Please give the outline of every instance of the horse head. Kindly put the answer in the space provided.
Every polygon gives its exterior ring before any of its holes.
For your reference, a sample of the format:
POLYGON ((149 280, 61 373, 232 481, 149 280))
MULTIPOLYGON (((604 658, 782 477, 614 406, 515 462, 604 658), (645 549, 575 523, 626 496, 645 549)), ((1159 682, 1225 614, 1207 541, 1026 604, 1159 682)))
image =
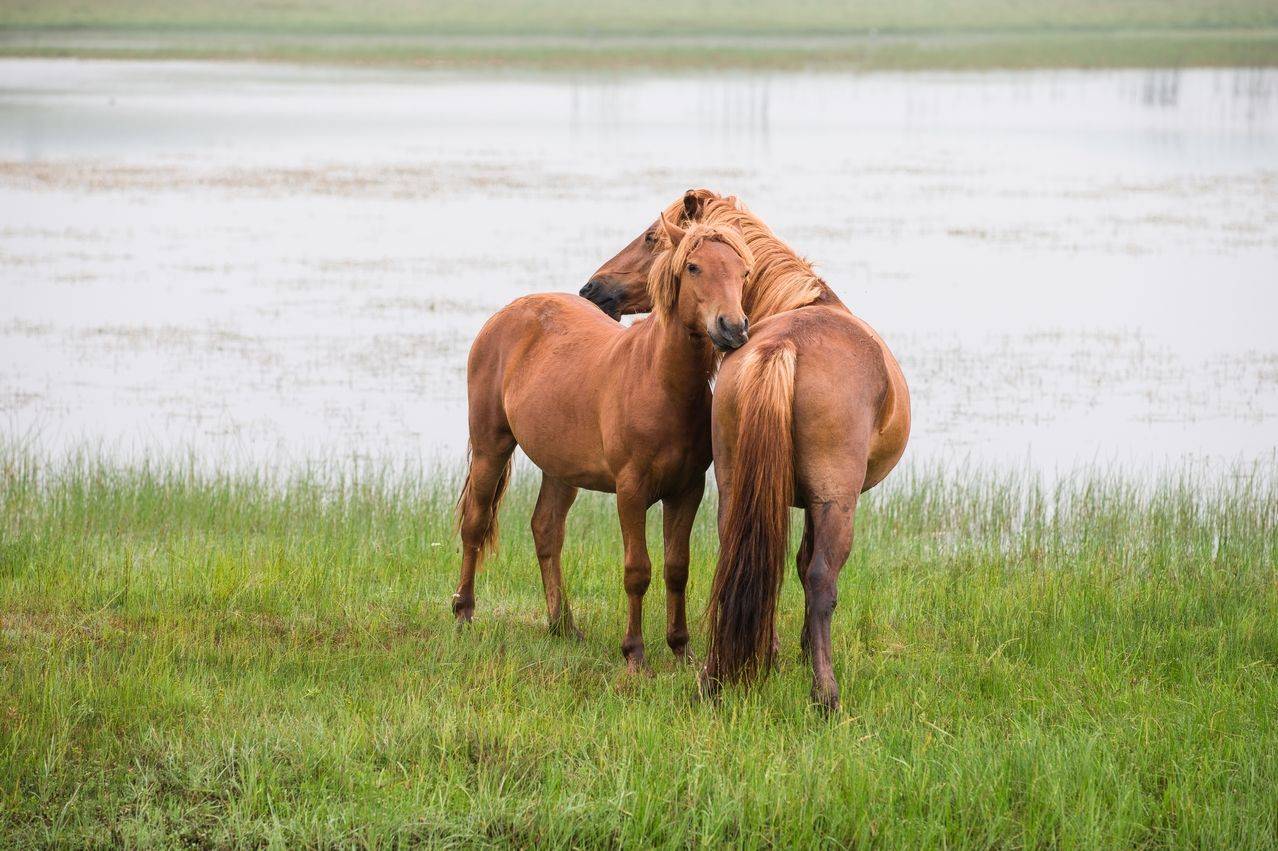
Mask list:
POLYGON ((738 348, 748 340, 748 320, 742 307, 743 291, 754 261, 751 251, 739 231, 727 226, 692 223, 685 229, 667 219, 664 213, 657 219, 666 247, 653 261, 646 284, 647 300, 655 316, 680 322, 693 334, 706 336, 721 352, 738 348))
POLYGON ((653 308, 647 290, 648 275, 656 259, 670 244, 661 222, 666 218, 678 226, 686 227, 699 220, 706 202, 721 197, 707 189, 689 189, 681 198, 666 208, 662 215, 637 236, 616 255, 601 266, 579 293, 615 319, 623 315, 649 312, 653 308))

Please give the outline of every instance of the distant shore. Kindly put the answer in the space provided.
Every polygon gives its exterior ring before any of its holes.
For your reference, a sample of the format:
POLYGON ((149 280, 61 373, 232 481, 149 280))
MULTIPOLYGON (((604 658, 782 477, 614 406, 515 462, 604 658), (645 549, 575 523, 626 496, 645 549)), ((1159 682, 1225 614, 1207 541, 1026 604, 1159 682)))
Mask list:
POLYGON ((1125 0, 1121 3, 1092 0, 1063 4, 1041 0, 966 0, 961 4, 937 4, 928 0, 861 0, 857 2, 796 3, 785 0, 703 0, 696 4, 657 0, 639 4, 622 0, 597 0, 589 4, 558 0, 494 0, 481 4, 450 0, 416 4, 393 0, 334 0, 321 4, 279 0, 193 0, 179 4, 147 0, 0 0, 0 55, 140 59, 210 59, 475 68, 484 66, 576 69, 817 68, 880 69, 1113 68, 1278 65, 1278 6, 1268 0, 1125 0))
POLYGON ((123 27, 8 27, 0 29, 0 56, 260 61, 458 68, 513 67, 552 69, 845 68, 870 70, 1193 67, 1278 65, 1278 27, 1255 29, 1107 29, 809 35, 711 34, 681 37, 642 35, 443 35, 383 32, 358 34, 123 27))

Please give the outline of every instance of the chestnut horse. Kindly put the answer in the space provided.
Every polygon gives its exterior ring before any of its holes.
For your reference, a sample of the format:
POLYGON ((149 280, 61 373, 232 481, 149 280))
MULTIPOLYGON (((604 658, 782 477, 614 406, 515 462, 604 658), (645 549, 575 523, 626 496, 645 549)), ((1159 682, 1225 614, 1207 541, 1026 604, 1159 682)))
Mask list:
POLYGON ((705 473, 711 461, 709 379, 716 361, 715 349, 734 349, 747 341, 747 322, 741 305, 742 289, 754 261, 742 236, 728 225, 694 224, 685 229, 663 221, 663 251, 654 257, 646 284, 653 315, 627 328, 604 317, 592 304, 573 294, 547 294, 522 297, 493 316, 479 332, 468 357, 470 467, 457 507, 463 547, 460 582, 452 608, 460 625, 474 616, 474 575, 496 536, 498 511, 516 444, 543 471, 542 483, 531 523, 552 632, 579 636, 564 591, 560 565, 566 517, 579 488, 615 493, 624 544, 624 583, 629 605, 628 625, 621 649, 631 673, 646 667, 642 629, 642 604, 652 571, 645 540, 646 510, 658 500, 663 501, 668 645, 679 658, 689 659, 685 598, 691 528, 703 495, 705 473))
MULTIPOLYGON (((683 221, 731 225, 743 234, 755 258, 755 265, 742 302, 751 326, 751 340, 724 359, 714 390, 712 429, 715 471, 720 491, 720 551, 708 612, 710 641, 700 687, 711 695, 725 682, 749 682, 769 671, 777 649, 775 617, 788 538, 789 507, 805 510, 804 535, 795 561, 806 599, 801 645, 813 668, 813 701, 830 712, 838 708, 838 690, 831 659, 830 625, 837 598, 837 579, 850 551, 858 496, 882 480, 901 458, 910 430, 909 394, 901 369, 879 336, 847 308, 810 267, 735 198, 724 198, 707 190, 691 190, 663 214, 683 221)), ((647 267, 663 248, 661 228, 650 227, 594 275, 581 293, 612 315, 643 311, 650 306, 643 283, 647 267)))

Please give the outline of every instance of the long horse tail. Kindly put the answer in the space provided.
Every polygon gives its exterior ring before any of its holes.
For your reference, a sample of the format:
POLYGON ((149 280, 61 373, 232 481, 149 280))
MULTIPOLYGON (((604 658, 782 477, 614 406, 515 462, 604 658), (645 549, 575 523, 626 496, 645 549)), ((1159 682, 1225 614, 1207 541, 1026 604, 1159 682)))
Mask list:
POLYGON ((738 416, 738 435, 731 479, 725 501, 719 556, 708 608, 709 642, 707 675, 713 682, 749 682, 771 669, 776 612, 783 576, 794 484, 792 427, 796 350, 792 341, 784 340, 749 352, 738 373, 737 396, 743 401, 738 416))
POLYGON ((481 494, 477 494, 474 484, 474 461, 472 448, 468 442, 467 457, 467 475, 455 507, 455 524, 465 537, 467 529, 478 532, 477 549, 481 558, 488 553, 496 551, 498 532, 498 512, 506 491, 510 476, 513 454, 508 455, 492 489, 485 500, 481 494))

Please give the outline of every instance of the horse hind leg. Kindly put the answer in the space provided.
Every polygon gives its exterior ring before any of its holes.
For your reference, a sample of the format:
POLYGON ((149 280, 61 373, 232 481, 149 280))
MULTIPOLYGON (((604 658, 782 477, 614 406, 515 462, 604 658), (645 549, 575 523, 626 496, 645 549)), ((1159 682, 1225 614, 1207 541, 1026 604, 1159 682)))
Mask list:
POLYGON ((531 527, 545 592, 550 633, 582 640, 583 634, 575 624, 565 592, 561 568, 561 554, 564 541, 567 515, 578 493, 576 488, 543 474, 541 487, 531 522, 531 527))
POLYGON ((837 585, 838 577, 851 549, 857 495, 855 491, 850 495, 827 501, 812 502, 809 509, 812 525, 812 554, 804 582, 805 600, 804 643, 810 656, 813 675, 812 702, 829 714, 839 710, 839 687, 834 675, 832 660, 831 621, 837 602, 837 585))
MULTIPOLYGON (((805 509, 804 514, 805 519, 803 536, 796 554, 796 568, 801 587, 806 591, 808 569, 813 556, 814 540, 814 532, 812 512, 805 509)), ((811 661, 811 649, 809 639, 809 625, 807 620, 805 607, 805 618, 800 634, 800 649, 802 658, 806 661, 811 661)))
POLYGON ((452 598, 452 609, 459 626, 471 622, 474 611, 474 577, 487 551, 494 546, 497 534, 497 511, 509 477, 511 456, 514 448, 514 441, 511 437, 506 444, 489 449, 473 447, 467 476, 457 508, 462 544, 462 559, 459 585, 452 598))

